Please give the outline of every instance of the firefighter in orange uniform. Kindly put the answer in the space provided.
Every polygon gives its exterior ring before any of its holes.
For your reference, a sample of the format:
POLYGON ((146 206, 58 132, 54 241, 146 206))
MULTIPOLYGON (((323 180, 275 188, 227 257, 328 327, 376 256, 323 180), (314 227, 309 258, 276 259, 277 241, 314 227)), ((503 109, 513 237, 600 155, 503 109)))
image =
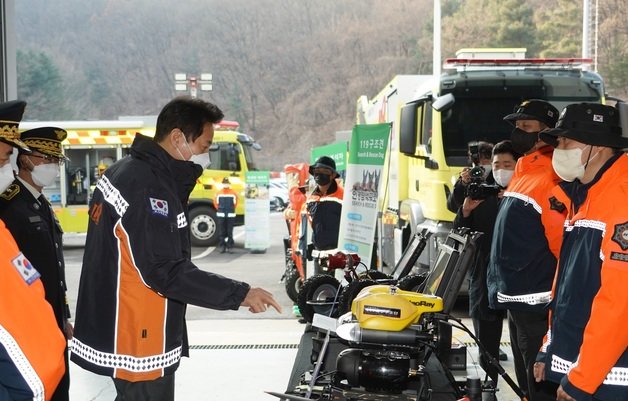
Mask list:
POLYGON ((289 190, 289 205, 284 212, 284 216, 289 223, 291 246, 292 251, 291 256, 302 278, 304 278, 303 263, 298 251, 300 227, 300 213, 307 198, 304 190, 308 177, 308 171, 309 167, 307 163, 297 163, 299 164, 287 165, 283 168, 286 173, 289 190))
POLYGON ((238 200, 236 191, 230 188, 230 181, 226 176, 222 182, 222 189, 215 194, 214 201, 214 206, 217 211, 217 216, 219 220, 220 238, 220 253, 225 253, 225 251, 232 254, 232 249, 234 245, 233 234, 234 221, 236 216, 236 209, 238 200))
POLYGON ((560 383, 557 395, 558 401, 628 400, 628 331, 625 326, 628 319, 628 223, 628 155, 620 150, 628 147, 628 138, 622 137, 617 108, 593 103, 581 103, 567 106, 563 111, 555 128, 539 134, 544 141, 555 146, 552 162, 554 170, 564 181, 555 192, 568 211, 564 227, 563 240, 553 290, 551 325, 535 366, 535 378, 560 383))
MULTIPOLYGON (((66 343, 64 336, 58 327, 52 308, 45 298, 45 291, 38 272, 19 250, 11 234, 0 219, 0 399, 19 400, 25 399, 42 400, 50 400, 54 391, 65 372, 64 355, 66 343)), ((18 124, 27 103, 20 101, 12 101, 0 105, 0 192, 4 192, 13 181, 14 177, 9 158, 15 146, 29 151, 28 147, 19 140, 18 124)))

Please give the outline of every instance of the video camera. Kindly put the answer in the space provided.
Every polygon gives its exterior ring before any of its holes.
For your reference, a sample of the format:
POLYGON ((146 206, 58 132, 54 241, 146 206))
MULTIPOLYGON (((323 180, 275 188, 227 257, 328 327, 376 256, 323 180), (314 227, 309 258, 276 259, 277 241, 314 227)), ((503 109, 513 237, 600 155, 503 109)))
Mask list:
POLYGON ((472 181, 467 185, 466 196, 470 197, 474 200, 483 200, 488 198, 492 196, 497 196, 501 188, 497 185, 486 184, 485 179, 485 169, 481 166, 476 166, 469 171, 469 175, 472 181))

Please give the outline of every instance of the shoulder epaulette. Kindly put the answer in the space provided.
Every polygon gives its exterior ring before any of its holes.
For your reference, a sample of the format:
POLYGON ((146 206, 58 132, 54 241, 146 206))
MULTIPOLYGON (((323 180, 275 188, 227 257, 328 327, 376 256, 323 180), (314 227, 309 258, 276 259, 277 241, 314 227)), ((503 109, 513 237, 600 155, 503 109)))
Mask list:
POLYGON ((11 184, 4 192, 0 194, 0 198, 1 198, 8 201, 12 199, 20 192, 20 188, 19 185, 15 184, 11 184))

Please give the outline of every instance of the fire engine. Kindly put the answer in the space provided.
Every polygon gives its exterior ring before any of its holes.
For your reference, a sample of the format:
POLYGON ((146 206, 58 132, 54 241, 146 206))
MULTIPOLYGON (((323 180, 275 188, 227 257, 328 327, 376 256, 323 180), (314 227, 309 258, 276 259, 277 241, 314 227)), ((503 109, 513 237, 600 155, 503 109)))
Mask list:
MULTIPOLYGON (((60 175, 54 185, 45 188, 44 193, 50 199, 64 232, 82 233, 87 231, 88 221, 88 203, 99 177, 109 165, 127 155, 136 133, 152 137, 155 131, 154 121, 139 120, 83 121, 58 121, 24 122, 20 123, 20 131, 43 126, 54 126, 64 128, 69 134, 62 144, 63 152, 70 160, 61 166, 60 175)), ((251 136, 238 132, 239 126, 237 122, 225 120, 215 126, 215 134, 209 151, 211 163, 198 180, 191 194, 189 204, 189 217, 192 243, 197 246, 211 246, 218 242, 218 234, 216 212, 213 206, 213 199, 224 177, 229 177, 232 188, 238 192, 238 204, 235 225, 244 225, 244 176, 247 171, 256 169, 252 151, 260 151, 261 147, 251 136)))

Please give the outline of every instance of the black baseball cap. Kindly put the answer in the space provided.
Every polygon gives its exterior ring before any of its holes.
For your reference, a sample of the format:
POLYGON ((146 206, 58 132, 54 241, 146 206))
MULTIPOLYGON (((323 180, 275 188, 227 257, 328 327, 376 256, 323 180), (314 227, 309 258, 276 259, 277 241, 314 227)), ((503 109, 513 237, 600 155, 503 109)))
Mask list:
POLYGON ((309 172, 312 176, 313 175, 316 168, 324 168, 332 170, 333 174, 337 174, 336 169, 336 164, 334 160, 330 157, 328 156, 322 156, 317 159, 315 163, 309 167, 309 172))
POLYGON ((619 112, 615 107, 604 105, 597 103, 580 103, 568 105, 564 108, 561 113, 555 128, 550 129, 543 131, 539 134, 541 140, 555 147, 558 145, 557 137, 566 137, 588 145, 599 146, 622 149, 628 147, 628 138, 622 136, 622 129, 620 125, 619 112))
POLYGON ((547 101, 538 99, 532 99, 524 101, 516 107, 513 113, 506 116, 503 119, 514 125, 517 120, 536 120, 542 122, 549 127, 554 127, 557 121, 559 113, 557 108, 547 101))

